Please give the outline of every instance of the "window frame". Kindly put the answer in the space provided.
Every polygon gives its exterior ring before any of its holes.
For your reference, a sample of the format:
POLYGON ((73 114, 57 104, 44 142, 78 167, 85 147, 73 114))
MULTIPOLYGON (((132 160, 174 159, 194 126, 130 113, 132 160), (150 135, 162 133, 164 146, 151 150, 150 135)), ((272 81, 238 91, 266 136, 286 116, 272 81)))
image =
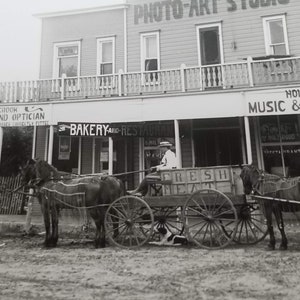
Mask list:
POLYGON ((213 28, 217 27, 218 28, 219 40, 220 61, 220 64, 223 64, 224 62, 223 40, 222 31, 222 24, 219 22, 212 22, 214 23, 210 23, 198 25, 196 27, 197 48, 198 52, 198 60, 199 66, 202 66, 201 51, 200 31, 202 29, 213 28))
MULTIPOLYGON (((64 42, 54 43, 53 60, 53 78, 60 78, 59 75, 59 58, 58 51, 60 47, 72 46, 76 46, 78 47, 77 62, 77 76, 74 77, 79 77, 81 73, 80 65, 81 51, 81 42, 79 41, 71 41, 69 42, 64 42)), ((75 57, 75 55, 71 55, 69 56, 64 56, 67 57, 75 57)))
POLYGON ((273 45, 277 45, 275 44, 271 44, 271 36, 270 25, 270 21, 279 20, 281 20, 283 27, 284 42, 286 53, 285 55, 290 55, 287 30, 286 18, 285 14, 280 14, 282 15, 276 15, 265 17, 262 18, 263 25, 264 37, 266 55, 275 55, 274 53, 274 49, 273 45))
POLYGON ((115 49, 115 37, 112 36, 110 37, 97 38, 97 70, 96 72, 97 76, 104 75, 112 75, 116 73, 115 69, 116 61, 115 63, 116 58, 115 49), (111 61, 112 67, 112 73, 110 74, 101 74, 101 66, 103 63, 103 44, 107 42, 111 42, 112 44, 112 63, 111 61))
POLYGON ((150 72, 157 71, 161 70, 160 69, 160 32, 158 31, 151 31, 153 32, 141 33, 140 38, 141 59, 141 72, 146 73, 144 72, 148 72, 148 71, 145 70, 145 60, 148 59, 152 59, 146 57, 146 39, 152 36, 155 36, 156 38, 156 48, 157 58, 156 56, 157 62, 157 70, 149 71, 150 72))

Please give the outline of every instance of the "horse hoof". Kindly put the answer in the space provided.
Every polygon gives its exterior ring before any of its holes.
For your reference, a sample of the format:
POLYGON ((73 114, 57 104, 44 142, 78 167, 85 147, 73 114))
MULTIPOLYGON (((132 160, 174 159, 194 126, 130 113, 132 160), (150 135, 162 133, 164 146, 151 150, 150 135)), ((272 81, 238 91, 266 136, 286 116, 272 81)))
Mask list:
POLYGON ((266 248, 267 251, 271 251, 275 250, 275 245, 271 245, 269 243, 266 248))
POLYGON ((288 249, 287 245, 280 245, 279 250, 284 251, 288 249))

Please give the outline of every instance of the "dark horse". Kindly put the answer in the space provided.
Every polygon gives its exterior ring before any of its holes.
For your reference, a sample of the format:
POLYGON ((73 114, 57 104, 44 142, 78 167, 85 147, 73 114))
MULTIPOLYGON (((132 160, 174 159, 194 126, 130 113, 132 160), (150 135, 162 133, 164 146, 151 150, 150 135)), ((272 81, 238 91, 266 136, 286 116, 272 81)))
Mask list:
POLYGON ((23 183, 34 188, 42 210, 46 234, 45 239, 45 247, 56 247, 58 239, 58 216, 60 208, 87 208, 96 225, 96 231, 95 244, 96 248, 101 247, 105 247, 105 230, 104 221, 105 213, 110 203, 125 193, 122 182, 114 177, 110 176, 79 176, 75 177, 65 173, 60 172, 55 168, 42 160, 29 160, 24 167, 21 168, 21 174, 23 183))
POLYGON ((260 195, 255 199, 261 199, 262 207, 267 221, 267 225, 270 238, 268 246, 269 249, 274 250, 276 242, 274 232, 272 218, 272 213, 274 214, 278 228, 281 234, 282 239, 281 240, 280 250, 286 250, 288 243, 284 228, 284 224, 282 212, 289 211, 297 211, 299 208, 299 204, 294 204, 288 203, 288 200, 300 201, 300 184, 298 178, 293 179, 284 179, 278 176, 266 173, 252 165, 247 165, 242 168, 240 176, 243 182, 244 192, 247 196, 252 193, 255 195, 260 195))

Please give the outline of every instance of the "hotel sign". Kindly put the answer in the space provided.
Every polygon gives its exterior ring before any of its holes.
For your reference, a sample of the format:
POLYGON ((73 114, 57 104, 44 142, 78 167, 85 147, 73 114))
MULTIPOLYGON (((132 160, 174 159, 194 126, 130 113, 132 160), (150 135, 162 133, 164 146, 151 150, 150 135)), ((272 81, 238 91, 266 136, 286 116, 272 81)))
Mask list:
POLYGON ((254 95, 250 93, 247 97, 246 104, 246 115, 250 116, 271 115, 277 115, 300 114, 300 88, 298 89, 287 89, 280 93, 261 93, 263 94, 252 96, 254 95))
POLYGON ((0 106, 0 127, 14 127, 18 126, 22 127, 31 126, 44 126, 50 124, 51 116, 51 109, 49 105, 17 105, 13 106, 0 106))

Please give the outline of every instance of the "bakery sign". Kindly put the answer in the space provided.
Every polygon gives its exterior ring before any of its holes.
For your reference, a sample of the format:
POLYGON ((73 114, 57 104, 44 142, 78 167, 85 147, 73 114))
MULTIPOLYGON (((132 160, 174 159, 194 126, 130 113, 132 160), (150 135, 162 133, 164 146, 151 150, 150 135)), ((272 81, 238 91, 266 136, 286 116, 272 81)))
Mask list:
POLYGON ((0 106, 0 127, 14 127, 18 126, 22 127, 31 126, 44 126, 50 124, 51 116, 51 109, 49 105, 16 105, 12 106, 0 106))
POLYGON ((272 115, 277 115, 300 114, 300 88, 298 89, 287 89, 279 91, 272 93, 268 93, 254 94, 250 93, 246 98, 246 115, 249 116, 272 115))
POLYGON ((64 136, 92 136, 106 137, 110 136, 137 137, 174 137, 174 127, 173 123, 111 123, 86 123, 58 122, 58 131, 59 135, 64 136))

